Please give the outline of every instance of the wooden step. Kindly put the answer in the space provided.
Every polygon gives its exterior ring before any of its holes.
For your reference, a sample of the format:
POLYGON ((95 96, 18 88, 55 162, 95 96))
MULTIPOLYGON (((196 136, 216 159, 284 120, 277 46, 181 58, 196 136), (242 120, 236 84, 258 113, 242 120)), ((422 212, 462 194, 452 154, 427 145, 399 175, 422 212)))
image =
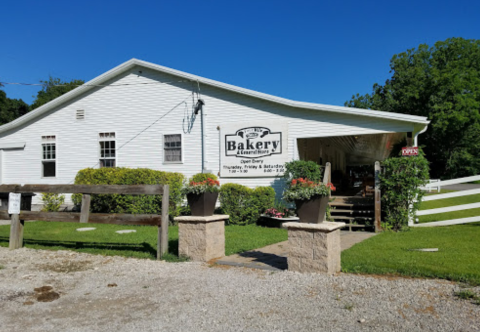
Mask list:
POLYGON ((372 217, 356 217, 338 216, 332 216, 331 218, 335 220, 345 220, 350 221, 357 220, 368 221, 372 221, 375 219, 372 217))
POLYGON ((344 209, 331 209, 330 211, 331 215, 333 213, 340 213, 357 214, 374 214, 374 210, 362 210, 344 209))
POLYGON ((369 207, 374 207, 374 204, 366 204, 348 203, 331 202, 330 201, 329 206, 345 208, 351 208, 355 209, 369 207))

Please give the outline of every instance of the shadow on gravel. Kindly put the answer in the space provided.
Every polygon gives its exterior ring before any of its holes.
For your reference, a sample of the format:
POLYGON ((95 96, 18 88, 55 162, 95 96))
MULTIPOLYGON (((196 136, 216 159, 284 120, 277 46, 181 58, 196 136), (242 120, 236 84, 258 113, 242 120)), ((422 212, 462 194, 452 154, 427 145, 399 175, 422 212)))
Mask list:
POLYGON ((280 256, 273 254, 256 251, 249 251, 238 254, 239 256, 249 258, 253 258, 253 262, 267 265, 275 268, 281 270, 286 270, 288 266, 286 257, 280 256))

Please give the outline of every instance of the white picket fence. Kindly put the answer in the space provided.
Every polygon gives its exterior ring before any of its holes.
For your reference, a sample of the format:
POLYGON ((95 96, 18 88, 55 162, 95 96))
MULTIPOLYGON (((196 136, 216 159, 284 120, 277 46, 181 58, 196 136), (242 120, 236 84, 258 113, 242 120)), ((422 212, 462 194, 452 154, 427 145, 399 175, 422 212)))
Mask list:
MULTIPOLYGON (((423 227, 444 226, 462 224, 476 222, 480 222, 480 216, 476 216, 474 217, 464 218, 441 221, 418 224, 414 224, 413 220, 409 222, 409 226, 414 227, 423 227)), ((429 191, 435 188, 439 191, 440 187, 456 184, 466 183, 480 180, 480 175, 473 176, 449 180, 430 182, 420 189, 429 191)), ((469 209, 480 208, 480 201, 479 203, 475 203, 425 210, 417 211, 416 215, 419 216, 435 214, 449 212, 466 210, 469 209)), ((424 196, 423 201, 430 201, 456 197, 466 196, 476 194, 480 194, 480 189, 468 189, 470 190, 465 190, 448 193, 434 195, 424 196)))

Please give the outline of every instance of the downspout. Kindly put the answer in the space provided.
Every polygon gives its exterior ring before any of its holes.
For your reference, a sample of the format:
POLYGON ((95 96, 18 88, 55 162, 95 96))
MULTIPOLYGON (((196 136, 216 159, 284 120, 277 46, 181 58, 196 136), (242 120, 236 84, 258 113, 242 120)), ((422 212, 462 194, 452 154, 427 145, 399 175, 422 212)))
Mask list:
POLYGON ((206 171, 206 166, 205 168, 206 160, 206 151, 205 144, 206 146, 205 137, 205 125, 203 107, 205 103, 202 99, 198 99, 195 108, 195 114, 196 116, 200 110, 201 112, 201 136, 202 162, 202 166, 201 164, 202 171, 200 172, 205 173, 206 171))
POLYGON ((422 130, 418 131, 417 130, 414 134, 414 138, 413 147, 418 147, 418 136, 423 133, 425 133, 428 128, 428 125, 425 125, 425 126, 422 130))

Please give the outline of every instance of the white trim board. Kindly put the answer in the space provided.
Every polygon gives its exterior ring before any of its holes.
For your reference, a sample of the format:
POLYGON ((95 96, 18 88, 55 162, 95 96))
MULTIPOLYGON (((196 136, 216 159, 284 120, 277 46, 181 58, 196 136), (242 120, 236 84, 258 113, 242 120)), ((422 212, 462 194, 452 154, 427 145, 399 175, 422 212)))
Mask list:
POLYGON ((26 144, 26 142, 14 142, 10 143, 2 143, 0 144, 0 148, 1 150, 8 149, 21 149, 25 148, 26 144))

